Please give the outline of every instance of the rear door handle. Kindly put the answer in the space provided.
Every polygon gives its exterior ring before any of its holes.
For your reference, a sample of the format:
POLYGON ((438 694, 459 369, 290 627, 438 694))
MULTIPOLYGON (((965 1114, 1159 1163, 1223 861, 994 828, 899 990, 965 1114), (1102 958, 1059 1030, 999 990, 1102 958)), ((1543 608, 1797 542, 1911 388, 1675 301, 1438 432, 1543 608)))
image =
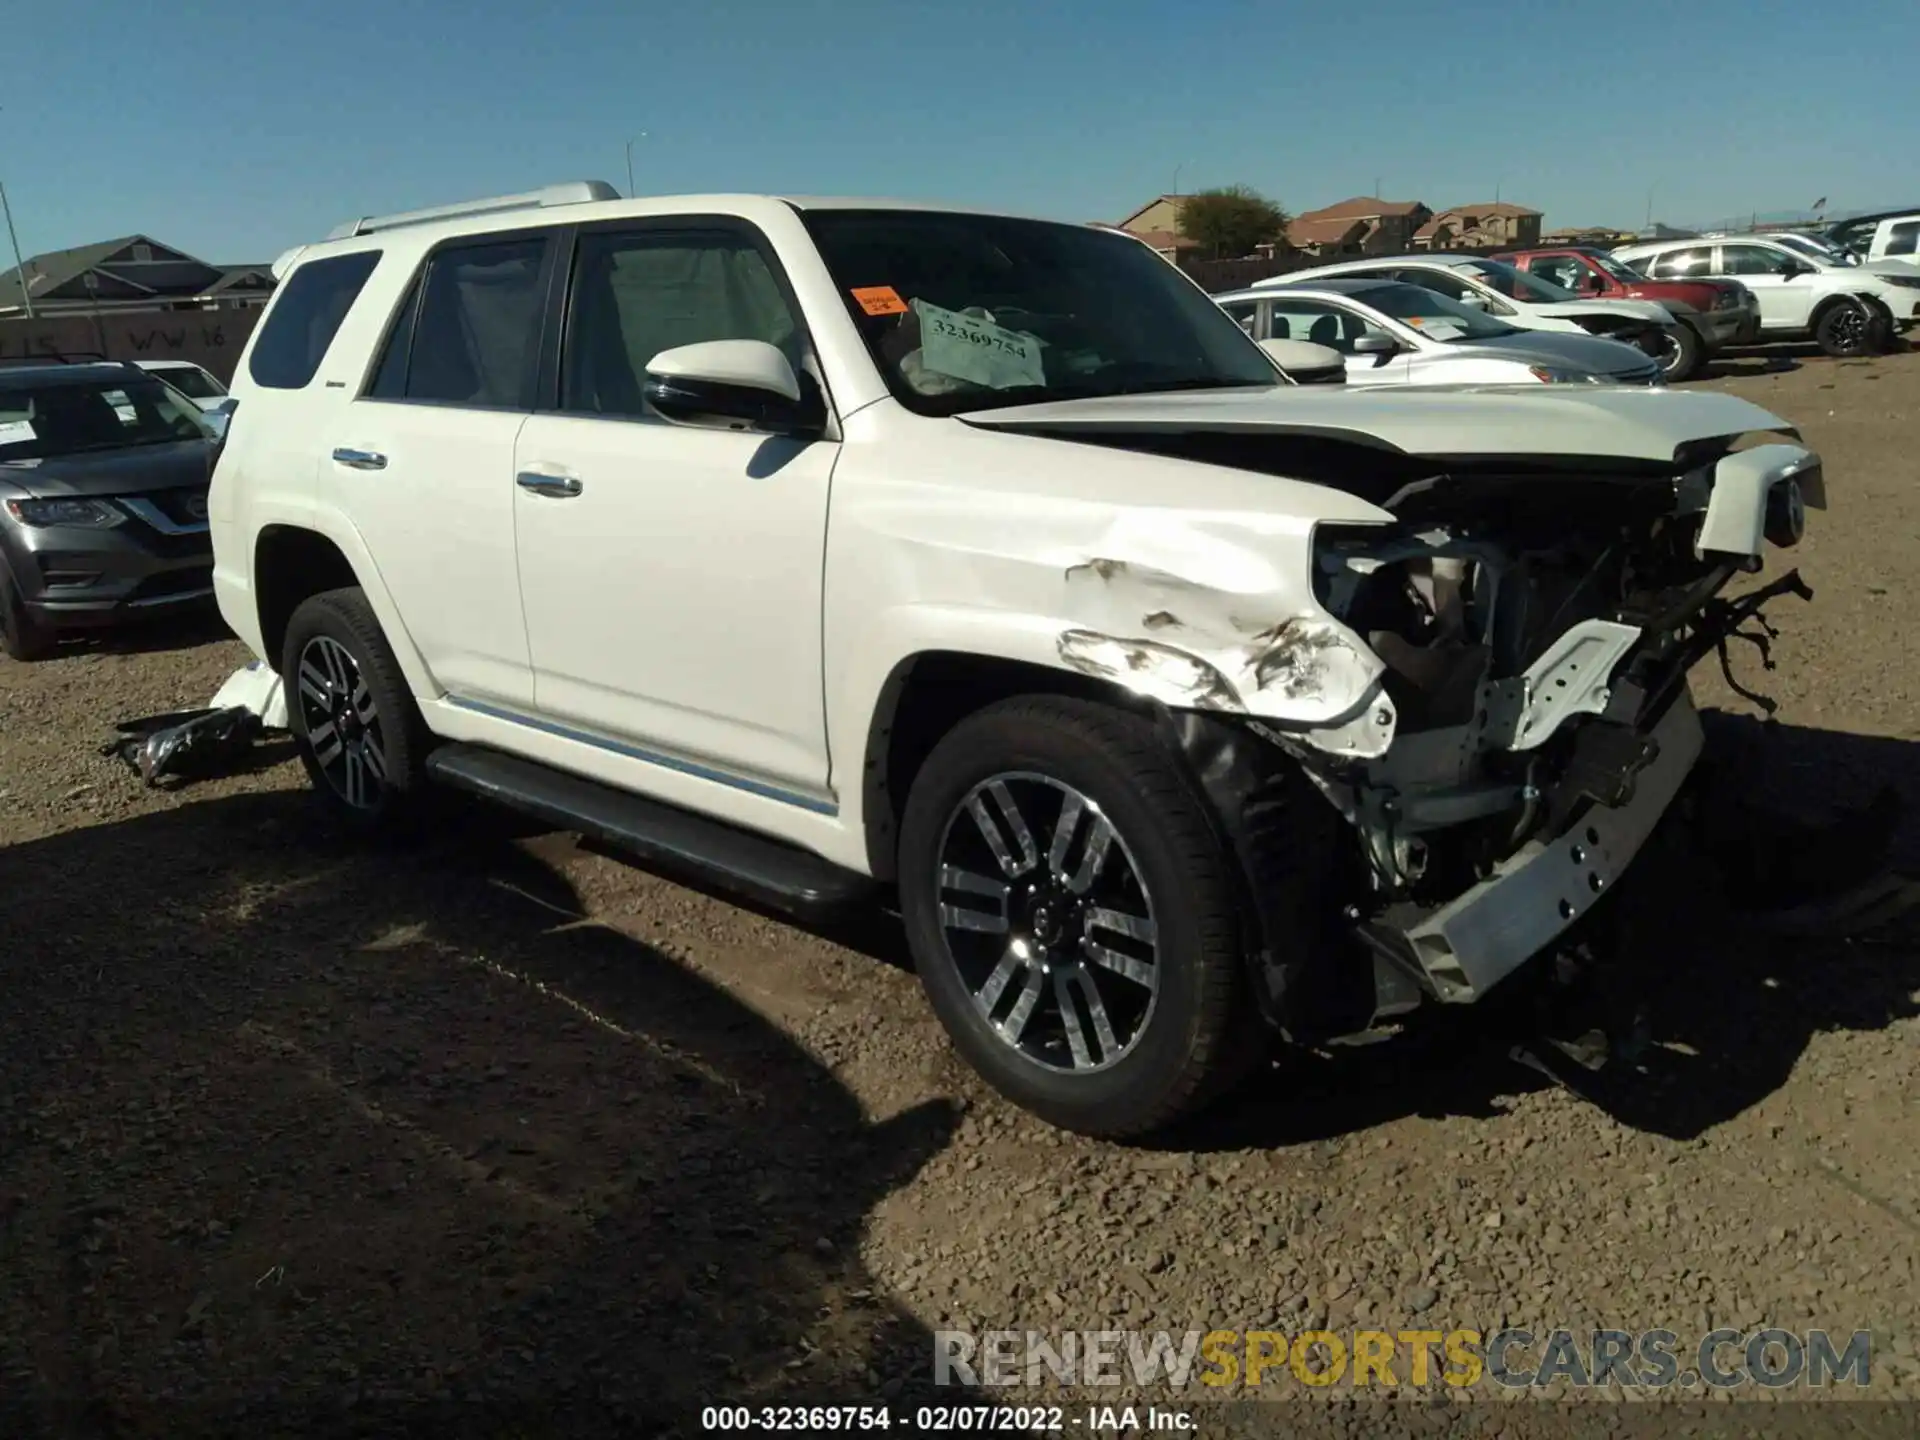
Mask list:
POLYGON ((387 467, 387 458, 383 453, 346 447, 333 449, 332 456, 334 462, 343 466, 363 470, 381 470, 387 467))
POLYGON ((583 489, 582 483, 578 478, 531 471, 516 474, 516 484, 521 488, 537 494, 553 498, 571 498, 580 495, 583 489))

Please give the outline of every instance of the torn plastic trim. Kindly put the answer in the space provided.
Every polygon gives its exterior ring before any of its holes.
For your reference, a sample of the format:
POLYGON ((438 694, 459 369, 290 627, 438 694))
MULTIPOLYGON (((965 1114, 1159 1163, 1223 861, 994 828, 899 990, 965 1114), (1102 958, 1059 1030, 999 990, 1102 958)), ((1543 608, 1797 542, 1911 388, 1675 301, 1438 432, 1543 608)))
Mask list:
POLYGON ((1805 521, 1799 518, 1786 536, 1769 524, 1770 516, 1803 516, 1805 509, 1827 509, 1823 464, 1816 454, 1799 445, 1775 443, 1727 454, 1710 466, 1690 470, 1679 479, 1677 505, 1683 513, 1703 513, 1695 551, 1703 558, 1713 553, 1755 559, 1762 557, 1767 539, 1787 545, 1797 542, 1805 521))

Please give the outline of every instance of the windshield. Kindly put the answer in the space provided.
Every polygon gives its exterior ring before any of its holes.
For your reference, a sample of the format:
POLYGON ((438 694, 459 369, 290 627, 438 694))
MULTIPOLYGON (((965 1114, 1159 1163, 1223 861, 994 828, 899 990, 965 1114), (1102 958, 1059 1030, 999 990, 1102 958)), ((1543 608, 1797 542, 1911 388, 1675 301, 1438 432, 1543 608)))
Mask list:
POLYGON ((1647 277, 1639 271, 1612 255, 1604 252, 1585 252, 1587 260, 1611 277, 1626 283, 1642 283, 1647 277))
POLYGON ((1803 235, 1782 233, 1770 238, 1810 258, 1827 265, 1851 266, 1859 264, 1858 258, 1835 248, 1813 237, 1803 235))
POLYGON ((0 461, 58 457, 72 454, 212 437, 196 406, 155 379, 68 380, 53 380, 0 389, 0 461))
POLYGON ((1489 339, 1518 333, 1515 328, 1449 298, 1416 285, 1394 282, 1350 292, 1354 300, 1418 330, 1424 335, 1443 341, 1489 339))
POLYGON ((937 211, 830 210, 806 212, 803 218, 895 398, 920 414, 939 415, 1046 400, 1233 387, 1272 387, 1283 383, 1274 365, 1239 325, 1165 260, 1137 240, 1093 227, 937 211))
POLYGON ((154 372, 159 378, 190 398, 197 400, 221 398, 226 392, 213 377, 196 367, 184 366, 176 368, 172 367, 154 372))
POLYGON ((1478 259, 1469 262, 1467 267, 1484 283, 1508 298, 1534 303, 1559 303, 1579 299, 1574 293, 1500 261, 1478 259))

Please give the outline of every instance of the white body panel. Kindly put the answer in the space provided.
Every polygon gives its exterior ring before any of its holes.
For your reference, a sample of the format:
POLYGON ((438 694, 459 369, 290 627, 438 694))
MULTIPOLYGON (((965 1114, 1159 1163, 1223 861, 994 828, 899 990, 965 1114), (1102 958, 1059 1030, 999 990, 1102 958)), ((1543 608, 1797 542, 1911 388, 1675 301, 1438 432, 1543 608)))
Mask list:
POLYGON ((1785 424, 1728 395, 1576 387, 1392 394, 1332 386, 1157 395, 1027 406, 940 420, 914 414, 893 398, 794 208, 772 197, 702 196, 598 203, 420 224, 304 248, 288 264, 370 249, 384 252, 309 386, 279 391, 253 382, 244 355, 233 390, 241 405, 212 490, 217 592, 225 618, 257 653, 265 649, 253 563, 262 532, 282 524, 331 539, 364 589, 432 731, 480 742, 789 840, 856 870, 868 869, 862 786, 871 726, 891 677, 917 655, 955 651, 1102 676, 1178 705, 1239 710, 1296 729, 1334 754, 1378 755, 1394 732, 1379 659, 1315 600, 1309 551, 1316 525, 1383 523, 1392 517, 1359 497, 1299 480, 1070 441, 1075 428, 1326 432, 1423 455, 1555 454, 1671 461, 1679 444, 1785 424), (735 429, 358 399, 383 333, 420 261, 438 242, 469 233, 679 214, 735 216, 755 224, 778 256, 809 333, 831 415, 827 439, 799 442, 735 429), (515 482, 528 471, 579 479, 576 496, 531 493, 515 482), (335 450, 382 458, 373 469, 335 450))
POLYGON ((636 420, 534 415, 520 432, 512 470, 575 478, 582 488, 570 499, 502 487, 511 498, 537 714, 557 722, 739 769, 742 774, 820 797, 828 793, 825 723, 821 706, 821 553, 826 542, 829 490, 839 446, 831 441, 795 442, 739 431, 636 420))

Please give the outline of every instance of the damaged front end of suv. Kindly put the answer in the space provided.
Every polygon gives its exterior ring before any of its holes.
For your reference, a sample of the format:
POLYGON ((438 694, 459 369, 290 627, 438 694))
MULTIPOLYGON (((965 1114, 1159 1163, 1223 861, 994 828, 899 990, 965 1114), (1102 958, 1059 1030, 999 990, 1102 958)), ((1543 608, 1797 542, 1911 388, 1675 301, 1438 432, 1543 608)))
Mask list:
POLYGON ((1702 733, 1686 679, 1693 666, 1739 637, 1767 642, 1763 607, 1782 594, 1812 598, 1796 571, 1730 600, 1722 593, 1737 575, 1761 569, 1764 548, 1798 543, 1808 507, 1825 508, 1820 462, 1798 444, 1775 442, 1735 451, 1725 442, 1693 447, 1668 474, 1589 472, 1544 485, 1540 473, 1492 467, 1388 498, 1399 525, 1316 533, 1316 593, 1327 610, 1364 638, 1382 663, 1381 690, 1396 715, 1391 743, 1366 758, 1327 754, 1308 738, 1272 734, 1359 834, 1371 892, 1357 923, 1374 956, 1374 1022, 1433 999, 1472 1003, 1559 937, 1619 879, 1675 799, 1701 753, 1702 733))
POLYGON ((1796 572, 1730 596, 1732 581, 1762 570, 1767 549, 1798 544, 1808 509, 1826 507, 1822 463, 1784 422, 1742 406, 1765 427, 1683 441, 1662 456, 1577 453, 1421 456, 1316 436, 1204 435, 1164 428, 1077 438, 1303 479, 1365 499, 1391 522, 1312 525, 1310 612, 1266 629, 1229 664, 1217 654, 1179 665, 1178 634, 1125 639, 1087 629, 1061 637, 1067 663, 1146 691, 1172 686, 1169 718, 1242 864, 1260 1001, 1269 1019, 1293 1036, 1326 1038, 1373 1029, 1428 1000, 1472 1004, 1553 945, 1613 888, 1680 793, 1703 749, 1687 673, 1737 637, 1766 643, 1765 605, 1782 596, 1812 597, 1796 572), (1345 821, 1346 836, 1321 805, 1303 826, 1301 774, 1345 821), (1274 696, 1320 701, 1324 719, 1292 722, 1274 696))

